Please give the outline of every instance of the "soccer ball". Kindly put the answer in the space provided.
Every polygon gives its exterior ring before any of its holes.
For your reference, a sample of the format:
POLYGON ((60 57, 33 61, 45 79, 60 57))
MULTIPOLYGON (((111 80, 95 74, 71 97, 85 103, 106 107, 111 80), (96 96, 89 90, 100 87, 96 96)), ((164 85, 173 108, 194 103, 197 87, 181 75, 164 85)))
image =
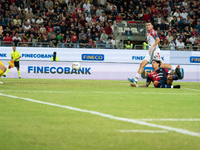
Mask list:
POLYGON ((72 69, 77 71, 78 70, 82 67, 81 66, 79 62, 74 62, 72 65, 72 69))

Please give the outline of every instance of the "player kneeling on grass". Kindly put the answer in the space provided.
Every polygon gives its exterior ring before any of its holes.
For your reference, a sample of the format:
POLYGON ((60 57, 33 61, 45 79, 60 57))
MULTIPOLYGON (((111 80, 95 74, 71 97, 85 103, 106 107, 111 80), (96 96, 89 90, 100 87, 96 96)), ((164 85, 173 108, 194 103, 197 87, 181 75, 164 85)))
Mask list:
POLYGON ((11 68, 13 68, 15 66, 17 68, 19 76, 20 79, 21 77, 21 73, 19 67, 20 69, 19 60, 21 57, 20 53, 17 51, 16 50, 16 46, 13 46, 13 51, 11 53, 11 57, 12 61, 9 61, 10 63, 8 68, 6 72, 3 76, 6 77, 7 74, 11 68), (13 64, 14 62, 14 66, 13 66, 12 62, 13 64))
MULTIPOLYGON (((5 73, 7 69, 1 61, 0 62, 0 79, 1 77, 4 73, 4 71, 5 73)), ((4 83, 0 81, 0 84, 2 84, 4 83)))
POLYGON ((148 74, 146 84, 144 85, 140 85, 140 86, 133 83, 129 85, 131 85, 131 87, 148 87, 150 85, 151 81, 153 82, 155 87, 158 88, 180 88, 180 85, 177 85, 173 86, 172 84, 173 80, 175 80, 182 79, 183 77, 183 72, 182 67, 181 69, 179 65, 178 65, 175 70, 175 75, 168 75, 169 70, 165 68, 159 68, 161 63, 161 62, 157 60, 153 60, 152 62, 152 66, 154 70, 154 71, 148 74))

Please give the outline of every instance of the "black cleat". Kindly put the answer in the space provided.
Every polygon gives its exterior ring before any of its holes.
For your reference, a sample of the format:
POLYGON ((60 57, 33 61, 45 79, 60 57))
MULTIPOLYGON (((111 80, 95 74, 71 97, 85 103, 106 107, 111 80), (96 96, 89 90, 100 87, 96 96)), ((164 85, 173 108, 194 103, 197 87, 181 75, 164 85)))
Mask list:
POLYGON ((21 77, 18 78, 21 79, 21 77))
POLYGON ((173 88, 175 88, 180 89, 180 85, 177 85, 173 86, 173 88))
POLYGON ((178 79, 183 79, 183 75, 184 71, 183 73, 183 68, 176 68, 175 70, 176 76, 177 74, 178 79))
POLYGON ((6 75, 3 75, 3 77, 6 77, 6 75))

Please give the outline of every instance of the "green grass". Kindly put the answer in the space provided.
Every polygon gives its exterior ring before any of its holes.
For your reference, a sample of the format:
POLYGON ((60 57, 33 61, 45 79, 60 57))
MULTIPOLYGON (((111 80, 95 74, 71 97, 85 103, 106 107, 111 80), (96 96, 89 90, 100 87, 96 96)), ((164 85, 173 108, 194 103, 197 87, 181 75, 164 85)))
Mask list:
MULTIPOLYGON (((191 136, 171 131, 167 133, 122 133, 118 130, 163 130, 163 129, 135 124, 111 119, 83 112, 79 112, 58 107, 31 102, 21 99, 4 96, 0 96, 0 150, 63 150, 128 150, 132 149, 137 150, 193 150, 200 149, 200 137, 191 136)), ((68 106, 94 111, 120 117, 134 119, 165 119, 169 118, 182 119, 200 119, 200 83, 186 82, 177 82, 173 84, 181 84, 181 89, 157 89, 152 86, 148 88, 130 88, 128 81, 80 80, 50 80, 28 79, 0 79, 5 83, 0 86, 0 93, 15 96, 26 98, 68 106)), ((184 129, 195 132, 200 133, 200 121, 145 121, 158 125, 162 125, 177 128, 184 129)), ((142 84, 145 82, 139 82, 142 84)))

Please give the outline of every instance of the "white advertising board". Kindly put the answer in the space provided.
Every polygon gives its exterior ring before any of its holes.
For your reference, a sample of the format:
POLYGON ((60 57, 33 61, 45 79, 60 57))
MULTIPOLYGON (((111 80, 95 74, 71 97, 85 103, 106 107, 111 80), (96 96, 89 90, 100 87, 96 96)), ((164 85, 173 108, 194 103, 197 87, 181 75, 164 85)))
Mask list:
MULTIPOLYGON (((20 61, 20 66, 21 74, 22 78, 27 78, 48 79, 84 79, 105 80, 126 80, 130 77, 134 77, 138 69, 139 65, 140 64, 120 63, 92 63, 82 62, 81 64, 81 68, 82 69, 77 72, 73 71, 71 67, 72 63, 73 62, 57 62, 37 61, 20 61)), ((192 81, 196 82, 196 81, 200 82, 200 65, 181 65, 184 69, 184 79, 181 81, 192 81)), ((17 68, 12 68, 7 75, 7 78, 18 78, 18 73, 16 69, 17 68)), ((8 61, 2 61, 6 66, 7 62, 8 61)), ((147 65, 147 67, 151 67, 151 65, 147 65)), ((142 79, 140 80, 144 81, 146 80, 142 79)))

